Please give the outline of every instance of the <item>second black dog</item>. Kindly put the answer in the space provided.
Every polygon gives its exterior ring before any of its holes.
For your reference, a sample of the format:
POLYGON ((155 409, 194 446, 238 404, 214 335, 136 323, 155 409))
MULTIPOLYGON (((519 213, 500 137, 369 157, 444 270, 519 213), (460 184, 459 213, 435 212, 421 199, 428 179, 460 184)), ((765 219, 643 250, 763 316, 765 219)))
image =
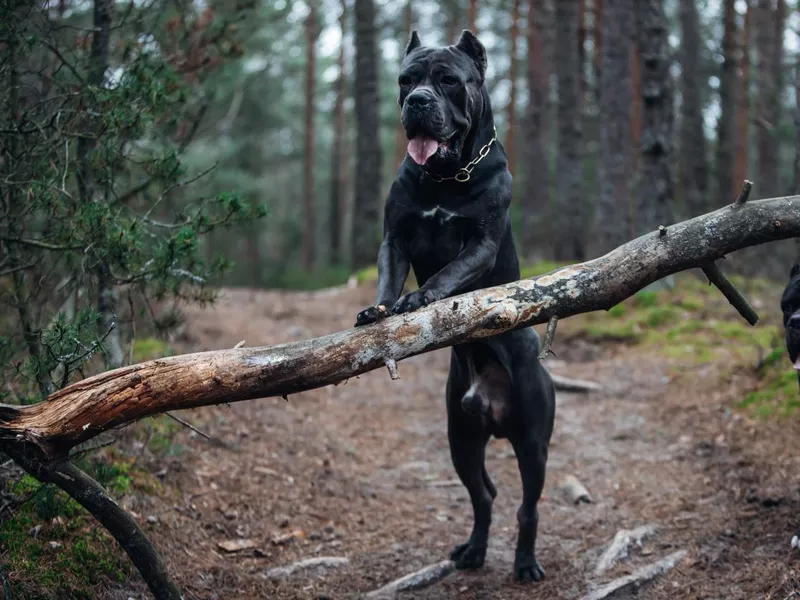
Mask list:
MULTIPOLYGON (((452 295, 519 280, 520 271, 508 214, 512 185, 505 152, 496 137, 491 106, 484 81, 487 64, 485 48, 471 32, 464 31, 455 47, 423 47, 415 31, 409 39, 399 77, 402 122, 408 138, 408 154, 400 168, 385 205, 384 234, 378 257, 379 278, 376 305, 358 313, 356 326, 366 325, 390 314, 405 313, 452 295), (400 297, 411 266, 420 288, 400 297)), ((453 466, 470 495, 474 518, 471 537, 450 555, 460 569, 481 567, 485 561, 495 488, 484 466, 485 448, 490 436, 509 439, 516 453, 522 482, 523 499, 517 514, 519 527, 514 566, 517 581, 539 581, 545 575, 535 556, 538 519, 537 505, 542 492, 555 410, 554 385, 538 359, 539 339, 532 327, 453 347, 446 393, 449 441, 453 466)))

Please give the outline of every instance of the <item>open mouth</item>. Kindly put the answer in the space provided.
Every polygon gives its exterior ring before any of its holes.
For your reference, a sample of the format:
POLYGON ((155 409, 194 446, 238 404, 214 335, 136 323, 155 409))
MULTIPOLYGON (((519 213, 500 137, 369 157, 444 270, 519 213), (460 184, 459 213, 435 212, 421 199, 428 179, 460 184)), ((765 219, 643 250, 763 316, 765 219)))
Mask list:
POLYGON ((419 165, 425 165, 435 155, 444 158, 455 149, 457 134, 454 134, 448 138, 440 139, 423 135, 418 135, 411 138, 408 143, 408 153, 414 161, 419 165))

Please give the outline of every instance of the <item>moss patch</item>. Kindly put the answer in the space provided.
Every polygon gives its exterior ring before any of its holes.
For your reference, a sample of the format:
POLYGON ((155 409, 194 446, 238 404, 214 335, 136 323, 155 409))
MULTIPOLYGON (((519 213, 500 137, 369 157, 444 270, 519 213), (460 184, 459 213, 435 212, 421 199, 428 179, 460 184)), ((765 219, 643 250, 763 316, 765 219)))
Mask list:
MULTIPOLYGON (((59 598, 87 600, 97 597, 104 587, 126 581, 132 571, 130 561, 112 537, 77 503, 53 485, 42 484, 28 474, 7 485, 7 490, 22 502, 0 528, 0 547, 3 553, 2 558, 13 578, 15 597, 33 600, 59 598)), ((122 456, 113 449, 88 459, 77 459, 76 463, 102 485, 115 499, 137 490, 151 494, 160 484, 152 474, 133 466, 132 459, 122 456)))

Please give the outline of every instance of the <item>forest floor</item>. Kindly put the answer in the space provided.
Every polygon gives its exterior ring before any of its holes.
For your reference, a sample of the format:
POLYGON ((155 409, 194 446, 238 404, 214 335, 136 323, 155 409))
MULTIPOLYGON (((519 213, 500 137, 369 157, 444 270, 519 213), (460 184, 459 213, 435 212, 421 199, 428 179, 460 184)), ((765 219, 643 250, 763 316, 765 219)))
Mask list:
MULTIPOLYGON (((706 300, 694 286, 691 292, 658 293, 663 302, 644 296, 613 312, 561 322, 554 346, 557 357, 547 361, 553 372, 602 383, 602 391, 585 394, 559 393, 544 496, 539 505, 538 559, 547 573, 543 583, 518 585, 511 578, 520 486, 517 464, 508 442, 492 440, 487 450, 487 468, 498 489, 486 565, 478 572, 456 572, 426 589, 399 594, 400 599, 578 599, 597 586, 682 549, 687 553, 677 566, 638 592, 644 598, 782 599, 800 596, 800 557, 788 544, 800 520, 800 453, 793 443, 799 420, 786 404, 757 394, 766 387, 764 364, 781 353, 775 322, 777 287, 753 301, 764 314, 769 335, 751 339, 723 299, 706 300), (605 574, 594 576, 597 560, 619 530, 653 524, 656 532, 605 574), (591 493, 593 503, 572 504, 560 486, 568 474, 576 477, 591 493), (687 326, 680 310, 691 311, 700 328, 687 326)), ((132 492, 121 500, 142 520, 187 599, 351 599, 443 558, 470 533, 472 514, 466 490, 456 480, 447 445, 444 401, 448 348, 400 362, 400 379, 392 382, 385 370, 373 371, 349 382, 281 399, 266 399, 179 413, 225 444, 215 444, 182 427, 162 452, 145 452, 140 464, 161 481, 150 494, 132 492), (317 556, 347 557, 347 564, 273 580, 264 575, 269 569, 317 556), (228 543, 243 549, 226 552, 228 543)), ((308 293, 226 289, 214 307, 187 309, 185 334, 172 350, 180 352, 225 348, 245 339, 248 346, 269 345, 309 338, 351 327, 356 313, 373 301, 374 285, 308 293)), ((125 584, 98 586, 96 599, 149 598, 133 572, 125 584)), ((787 359, 774 368, 794 376, 787 359)))

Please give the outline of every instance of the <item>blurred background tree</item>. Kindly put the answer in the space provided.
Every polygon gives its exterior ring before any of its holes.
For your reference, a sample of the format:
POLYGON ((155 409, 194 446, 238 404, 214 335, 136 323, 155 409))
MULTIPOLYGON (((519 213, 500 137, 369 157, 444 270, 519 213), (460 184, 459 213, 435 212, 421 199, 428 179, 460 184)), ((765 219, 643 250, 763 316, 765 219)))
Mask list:
MULTIPOLYGON (((797 5, 789 0, 445 0, 322 0, 139 2, 54 0, 40 4, 3 0, 0 17, 1 139, 0 296, 5 310, 0 350, 8 378, 22 378, 32 386, 21 395, 35 397, 63 384, 94 353, 104 368, 129 361, 134 321, 143 311, 158 332, 175 328, 178 301, 209 299, 216 284, 307 289, 344 283, 357 269, 374 267, 385 194, 405 154, 395 78, 410 28, 418 28, 424 44, 452 43, 465 26, 477 30, 489 53, 488 88, 494 103, 499 138, 510 155, 515 188, 512 218, 524 260, 573 261, 592 257, 663 222, 696 215, 733 200, 744 177, 755 181, 755 198, 793 192, 800 181, 794 69, 799 57, 797 5)), ((728 262, 734 268, 782 277, 797 250, 789 243, 740 252, 728 262)))

